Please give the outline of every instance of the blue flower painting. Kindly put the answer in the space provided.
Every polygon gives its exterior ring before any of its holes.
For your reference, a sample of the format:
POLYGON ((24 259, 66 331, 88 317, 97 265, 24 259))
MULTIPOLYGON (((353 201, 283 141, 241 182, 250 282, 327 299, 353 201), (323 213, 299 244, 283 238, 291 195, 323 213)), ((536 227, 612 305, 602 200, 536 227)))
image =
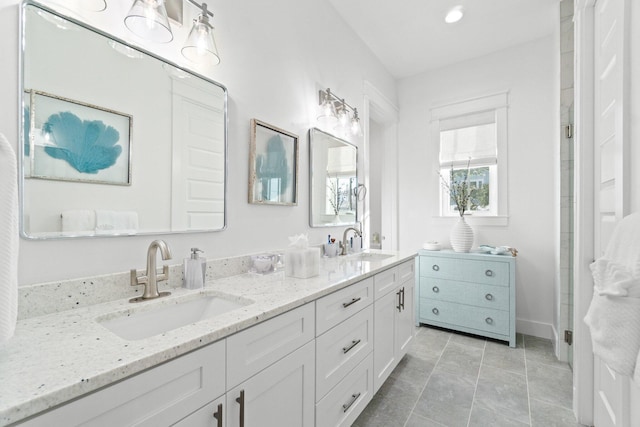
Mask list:
POLYGON ((117 144, 120 138, 119 131, 99 120, 83 120, 71 112, 60 112, 50 116, 42 127, 52 134, 50 140, 52 145, 48 145, 44 149, 48 155, 54 158, 64 160, 77 171, 88 174, 96 174, 101 170, 106 169, 114 165, 122 152, 122 146, 117 144))

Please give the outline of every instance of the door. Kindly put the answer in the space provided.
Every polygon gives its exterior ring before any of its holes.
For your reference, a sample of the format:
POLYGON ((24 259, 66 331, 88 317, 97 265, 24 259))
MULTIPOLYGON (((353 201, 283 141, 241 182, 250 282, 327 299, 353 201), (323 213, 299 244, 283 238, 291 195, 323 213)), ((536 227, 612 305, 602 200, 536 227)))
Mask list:
POLYGON ((397 314, 398 315, 396 339, 397 339, 398 359, 400 359, 408 352, 408 347, 414 336, 415 322, 414 315, 415 317, 414 300, 415 279, 404 282, 400 287, 401 309, 397 314))
POLYGON ((397 289, 377 299, 374 303, 374 377, 373 382, 375 394, 388 377, 397 364, 396 335, 397 325, 397 313, 400 302, 400 297, 397 289))
POLYGON ((224 211, 225 143, 217 139, 219 135, 224 135, 224 99, 211 93, 177 80, 173 80, 173 134, 171 200, 171 231, 218 229, 224 227, 224 211))
MULTIPOLYGON (((628 4, 628 0, 599 0, 595 2, 594 17, 594 175, 594 257, 598 258, 603 254, 615 226, 629 211, 629 201, 628 186, 629 180, 628 161, 628 71, 628 42, 629 26, 626 20, 628 4)), ((598 357, 594 355, 594 424, 599 427, 630 427, 632 423, 630 416, 630 379, 616 373, 607 367, 598 357)))
POLYGON ((311 341, 305 345, 247 380, 227 393, 227 407, 226 421, 228 427, 312 427, 314 423, 315 391, 315 341, 311 341))

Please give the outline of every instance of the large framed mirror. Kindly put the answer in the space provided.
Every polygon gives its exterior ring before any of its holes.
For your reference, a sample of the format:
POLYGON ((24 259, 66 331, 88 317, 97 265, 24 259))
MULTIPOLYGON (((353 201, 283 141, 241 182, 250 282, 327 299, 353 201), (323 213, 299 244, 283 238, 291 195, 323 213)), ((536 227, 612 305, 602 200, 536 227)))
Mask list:
POLYGON ((357 162, 357 147, 348 142, 328 133, 313 127, 309 132, 310 151, 310 227, 344 226, 356 224, 357 220, 357 191, 358 185, 357 162))
POLYGON ((23 46, 21 62, 22 126, 20 193, 21 197, 21 229, 23 237, 33 239, 178 233, 222 230, 226 224, 227 89, 221 84, 185 69, 36 3, 28 1, 22 4, 22 35, 23 46))

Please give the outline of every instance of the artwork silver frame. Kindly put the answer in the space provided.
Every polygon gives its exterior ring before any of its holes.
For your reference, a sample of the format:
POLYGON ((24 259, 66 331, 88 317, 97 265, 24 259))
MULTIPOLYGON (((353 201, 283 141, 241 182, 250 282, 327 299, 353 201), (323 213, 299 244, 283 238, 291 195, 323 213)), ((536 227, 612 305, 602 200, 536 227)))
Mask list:
POLYGON ((25 163, 25 177, 43 179, 130 186, 131 182, 131 147, 132 115, 89 104, 37 90, 27 90, 30 105, 25 107, 29 114, 28 126, 29 132, 25 148, 28 159, 25 163), (57 126, 65 128, 63 133, 50 122, 57 120, 57 126), (67 139, 58 140, 62 136, 67 139))
POLYGON ((294 134, 256 119, 251 119, 250 155, 249 186, 248 191, 249 203, 258 204, 297 206, 298 180, 299 137, 294 134))

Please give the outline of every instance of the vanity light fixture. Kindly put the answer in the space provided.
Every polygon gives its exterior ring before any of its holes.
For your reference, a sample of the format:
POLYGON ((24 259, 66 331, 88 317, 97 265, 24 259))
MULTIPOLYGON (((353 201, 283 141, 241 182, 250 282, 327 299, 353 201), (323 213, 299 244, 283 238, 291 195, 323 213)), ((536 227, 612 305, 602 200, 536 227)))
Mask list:
POLYGON ((323 124, 333 125, 337 124, 345 129, 350 128, 352 135, 361 136, 362 132, 358 115, 357 109, 346 103, 344 99, 340 98, 333 94, 329 88, 319 91, 319 97, 320 113, 316 119, 323 124))
POLYGON ((173 34, 170 27, 166 9, 164 4, 164 0, 135 0, 132 6, 124 20, 124 22, 128 29, 138 36, 157 43, 167 43, 173 40, 173 34))
POLYGON ((220 59, 213 34, 213 28, 209 22, 209 16, 213 17, 213 13, 207 10, 207 3, 198 4, 192 0, 187 1, 200 8, 201 12, 193 22, 193 26, 182 49, 182 53, 184 57, 194 62, 208 62, 214 65, 220 64, 220 59))
POLYGON ((450 9, 447 13, 445 17, 445 22, 449 24, 455 23, 459 21, 463 18, 464 14, 464 9, 461 5, 457 5, 450 9))

